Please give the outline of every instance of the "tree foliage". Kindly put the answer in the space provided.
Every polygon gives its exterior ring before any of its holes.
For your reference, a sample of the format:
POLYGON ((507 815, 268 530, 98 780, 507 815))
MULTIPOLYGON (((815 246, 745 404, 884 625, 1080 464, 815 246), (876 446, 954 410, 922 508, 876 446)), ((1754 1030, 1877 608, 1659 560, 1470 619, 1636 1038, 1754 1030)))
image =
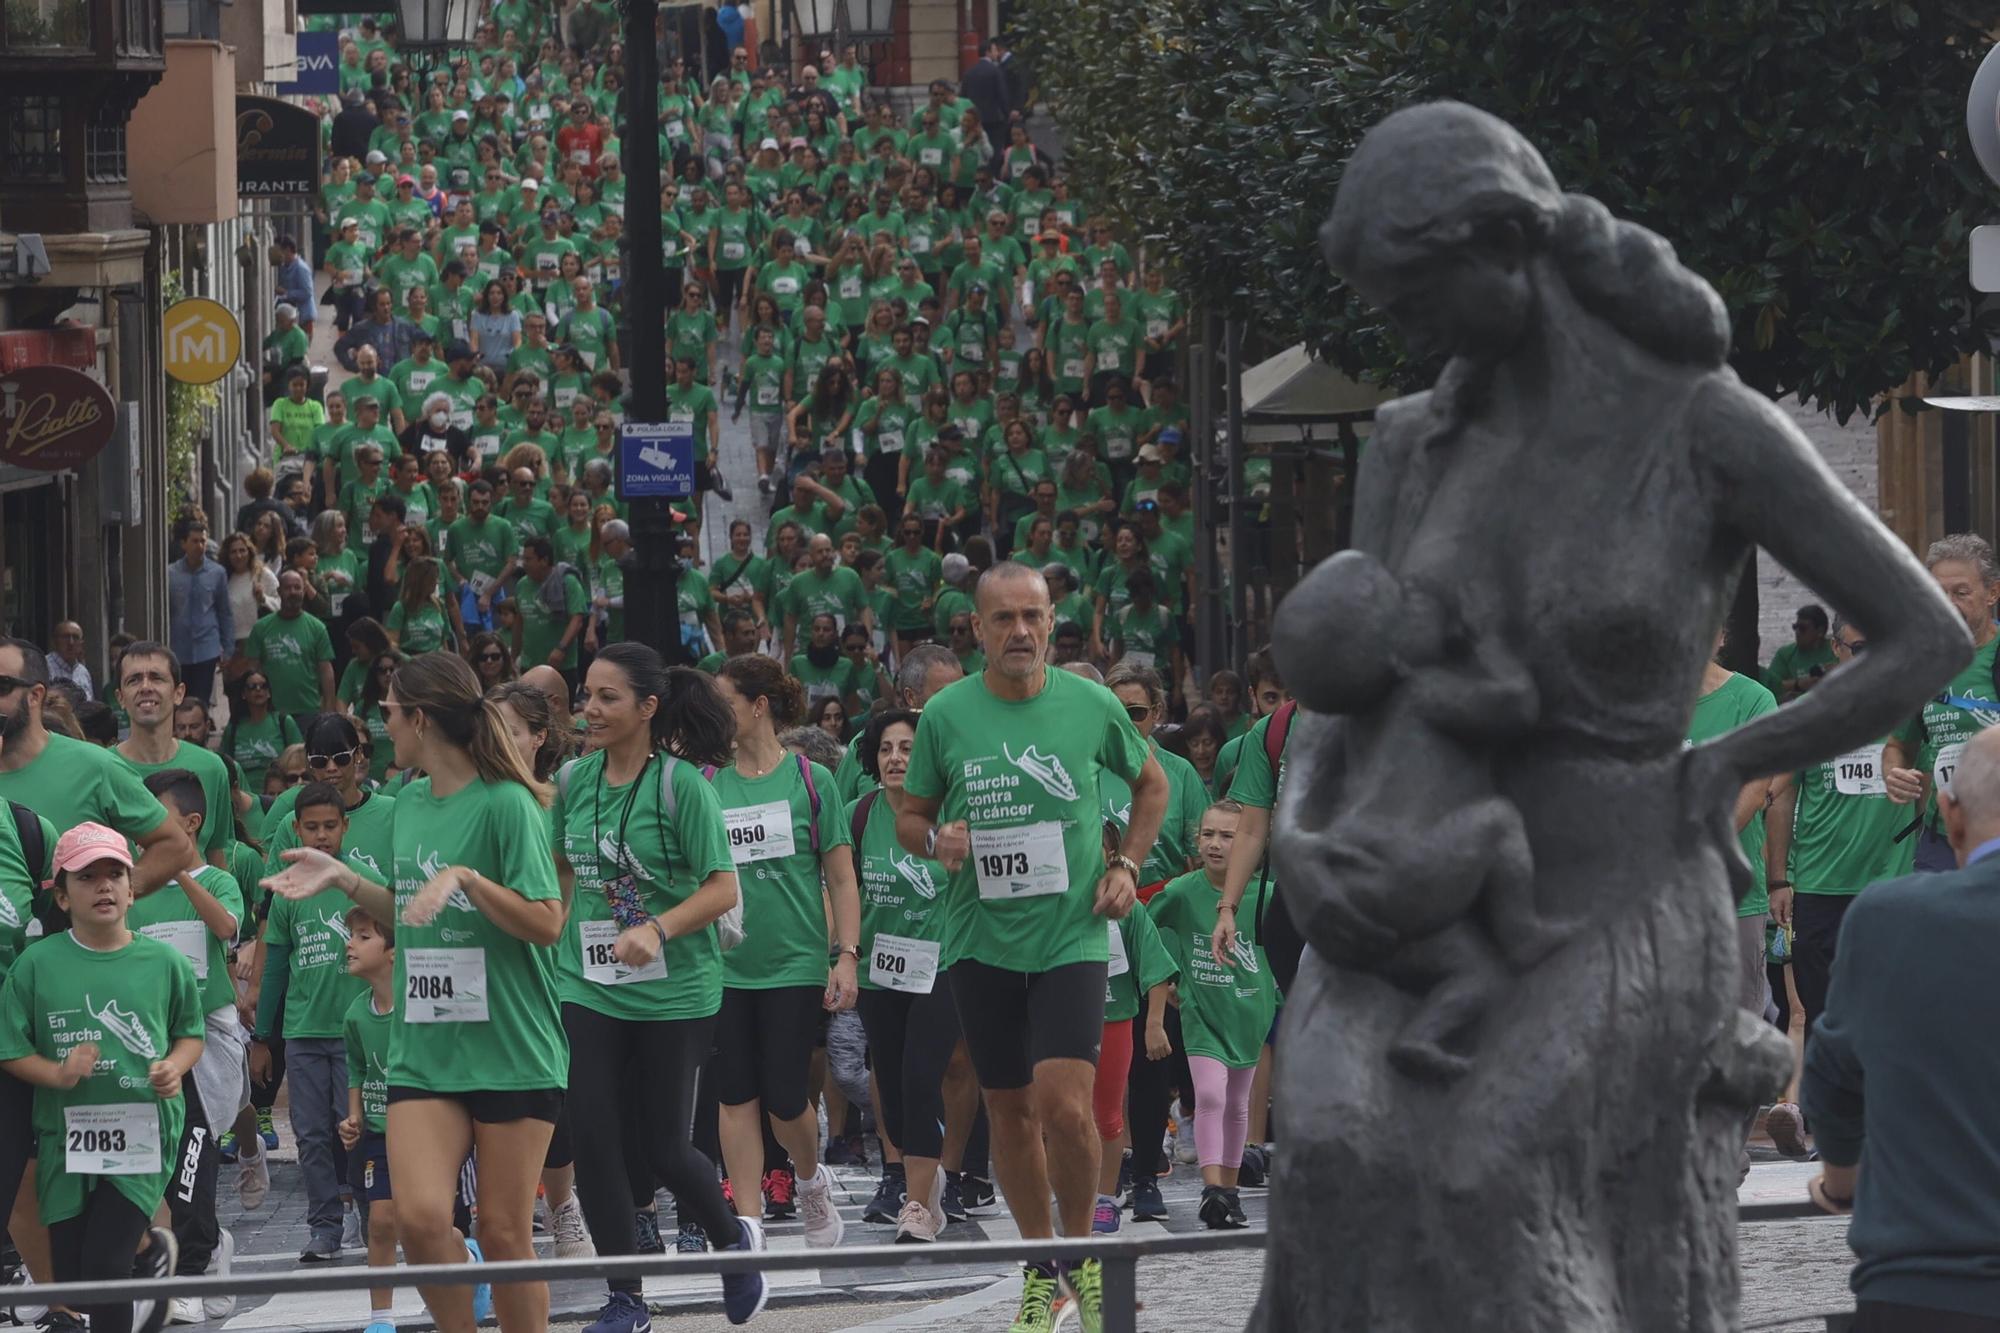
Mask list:
POLYGON ((1735 326, 1732 363, 1747 383, 1771 395, 1794 393, 1846 416, 1915 370, 1937 371, 1985 341, 1974 322, 1966 279, 1968 232, 1997 201, 1971 156, 1964 126, 1964 93, 1990 42, 1973 19, 1937 0, 1591 0, 1561 5, 1525 0, 1025 0, 1023 45, 1068 140, 1072 172, 1086 200, 1113 213, 1176 263, 1189 296, 1243 317, 1279 340, 1309 339, 1348 372, 1402 380, 1412 373, 1392 332, 1327 273, 1314 242, 1348 156, 1367 127, 1401 104, 1446 96, 1508 118, 1542 149, 1561 183, 1658 232, 1723 295, 1735 326))

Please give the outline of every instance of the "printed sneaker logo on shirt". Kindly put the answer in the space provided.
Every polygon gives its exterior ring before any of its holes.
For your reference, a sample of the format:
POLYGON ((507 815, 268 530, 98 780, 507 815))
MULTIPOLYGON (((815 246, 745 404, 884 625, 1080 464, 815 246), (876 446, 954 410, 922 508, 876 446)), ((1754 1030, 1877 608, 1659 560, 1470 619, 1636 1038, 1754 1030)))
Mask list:
POLYGON ((323 912, 320 916, 320 922, 330 932, 341 940, 344 946, 351 938, 351 931, 343 915, 337 912, 330 914, 323 912))
POLYGON ((1034 744, 1029 744, 1020 756, 1015 756, 1003 741, 1003 753, 1010 763, 1032 778, 1052 796, 1059 800, 1072 801, 1079 799, 1079 792, 1057 756, 1042 756, 1034 744))
MULTIPOLYGON (((436 852, 425 854, 418 848, 418 864, 426 884, 447 868, 440 854, 436 852)), ((461 885, 454 888, 447 901, 447 906, 469 913, 477 912, 461 885)))
POLYGON ((622 843, 608 832, 600 837, 598 847, 602 867, 614 868, 638 880, 653 881, 654 877, 627 844, 622 843))
POLYGON ((1231 952, 1237 964, 1249 974, 1256 975, 1260 970, 1254 947, 1240 933, 1233 937, 1231 944, 1231 952))
POLYGON ((9 928, 18 928, 22 923, 20 916, 14 903, 3 895, 0 895, 0 925, 9 928))
POLYGON ((894 867, 907 883, 922 897, 928 900, 935 899, 939 890, 928 868, 913 855, 892 853, 891 860, 894 867))
POLYGON ((104 1028, 112 1033, 130 1053, 149 1061, 159 1059, 157 1050, 150 1036, 140 1023, 136 1015, 121 1009, 116 1000, 109 1001, 101 1011, 97 1008, 86 993, 85 1008, 104 1028))
POLYGON ((362 850, 350 848, 345 853, 346 859, 353 865, 359 868, 367 870, 372 876, 379 880, 385 878, 375 858, 362 850))

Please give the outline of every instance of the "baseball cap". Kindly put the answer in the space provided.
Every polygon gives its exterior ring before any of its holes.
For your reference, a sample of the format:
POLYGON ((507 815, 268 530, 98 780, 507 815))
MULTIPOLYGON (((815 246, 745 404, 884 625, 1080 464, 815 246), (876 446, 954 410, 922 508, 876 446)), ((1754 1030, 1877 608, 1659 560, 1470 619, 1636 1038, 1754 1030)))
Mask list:
POLYGON ((52 858, 52 869, 57 872, 76 871, 102 860, 111 860, 130 868, 134 863, 125 837, 107 826, 93 822, 84 822, 65 831, 57 841, 52 858))
POLYGON ((983 294, 987 293, 987 288, 984 284, 975 282, 968 287, 968 294, 974 293, 983 294))
POLYGON ((808 140, 801 136, 795 136, 790 141, 788 146, 791 148, 801 148, 809 146, 808 140))
POLYGON ((469 121, 471 117, 469 111, 462 108, 454 111, 451 117, 452 121, 469 121))
POLYGON ((374 173, 364 170, 355 177, 356 184, 367 184, 371 185, 375 183, 376 177, 374 173))
POLYGON ((370 150, 366 155, 365 162, 371 165, 379 163, 383 163, 387 161, 386 155, 381 150, 370 150))
POLYGON ((524 177, 520 183, 521 190, 538 190, 540 186, 538 179, 533 177, 524 177))
POLYGON ((1161 443, 1181 444, 1184 438, 1183 432, 1177 427, 1170 427, 1162 428, 1158 438, 1161 443))
POLYGON ((416 183, 415 178, 407 174, 402 174, 397 177, 396 182, 398 186, 405 185, 409 185, 413 187, 416 183))
POLYGON ((459 340, 454 340, 445 347, 444 357, 448 361, 453 361, 471 358, 474 354, 468 344, 459 340))
POLYGON ((1046 231, 1038 235, 1037 240, 1044 243, 1053 242, 1059 243, 1061 239, 1060 233, 1053 231, 1046 231))
POLYGON ((415 328, 411 338, 412 344, 434 342, 436 334, 420 325, 415 328))
POLYGON ((1139 449, 1136 458, 1139 463, 1160 463, 1164 462, 1164 456, 1155 444, 1148 444, 1139 449))
POLYGON ((766 137, 761 142, 759 146, 760 150, 765 149, 776 149, 780 147, 778 140, 774 137, 766 137))

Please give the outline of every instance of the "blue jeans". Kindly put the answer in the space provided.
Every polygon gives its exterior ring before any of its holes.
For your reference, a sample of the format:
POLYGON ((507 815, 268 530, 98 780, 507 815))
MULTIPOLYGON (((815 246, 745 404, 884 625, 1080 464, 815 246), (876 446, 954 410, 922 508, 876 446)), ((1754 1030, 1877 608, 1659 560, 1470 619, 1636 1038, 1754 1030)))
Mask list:
POLYGON ((342 1192, 346 1187, 344 1153, 338 1140, 337 1125, 347 1115, 348 1085, 344 1040, 337 1038, 288 1038, 286 1045, 287 1074, 290 1084, 290 1123, 298 1145, 299 1161, 307 1191, 307 1221, 314 1239, 330 1236, 338 1242, 343 1224, 342 1192))

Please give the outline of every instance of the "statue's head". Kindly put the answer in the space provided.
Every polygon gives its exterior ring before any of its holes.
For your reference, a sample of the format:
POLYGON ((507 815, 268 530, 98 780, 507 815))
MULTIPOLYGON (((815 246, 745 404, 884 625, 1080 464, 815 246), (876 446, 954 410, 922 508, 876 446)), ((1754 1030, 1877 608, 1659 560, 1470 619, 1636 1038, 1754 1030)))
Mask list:
POLYGON ((1332 215, 1320 231, 1321 250, 1330 266, 1394 321, 1415 353, 1494 359, 1511 352, 1538 311, 1537 257, 1546 255, 1578 303, 1651 352, 1672 361, 1714 366, 1726 355, 1729 327, 1721 302, 1707 285, 1679 264, 1667 242, 1636 224, 1619 221, 1587 196, 1563 193, 1537 149, 1505 121, 1463 103, 1433 102, 1396 111, 1370 130, 1346 166, 1332 215))
POLYGON ((1425 665, 1443 655, 1443 610, 1430 598, 1408 592, 1375 557, 1351 548, 1320 562, 1288 595, 1273 628, 1272 655, 1291 693, 1305 708, 1333 715, 1365 712, 1380 702, 1413 666, 1425 665))

